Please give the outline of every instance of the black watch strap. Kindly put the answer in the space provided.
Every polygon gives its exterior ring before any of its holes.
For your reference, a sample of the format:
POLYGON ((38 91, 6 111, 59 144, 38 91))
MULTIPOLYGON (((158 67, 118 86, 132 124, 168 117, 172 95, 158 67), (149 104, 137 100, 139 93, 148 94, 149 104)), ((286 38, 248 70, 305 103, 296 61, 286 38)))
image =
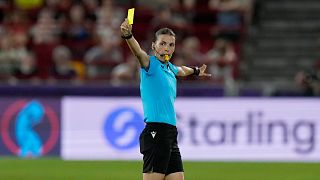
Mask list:
POLYGON ((200 73, 200 69, 197 67, 191 67, 194 71, 192 75, 194 75, 198 76, 200 73))
POLYGON ((121 36, 121 38, 125 39, 129 39, 133 37, 133 36, 132 32, 131 34, 124 36, 125 35, 121 36))

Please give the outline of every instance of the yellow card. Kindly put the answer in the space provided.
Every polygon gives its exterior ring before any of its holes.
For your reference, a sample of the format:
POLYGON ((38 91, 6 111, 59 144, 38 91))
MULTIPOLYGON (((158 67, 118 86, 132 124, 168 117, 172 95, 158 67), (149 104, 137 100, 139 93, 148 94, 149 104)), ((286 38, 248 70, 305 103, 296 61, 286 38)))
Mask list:
POLYGON ((135 8, 130 8, 132 9, 128 9, 127 20, 128 18, 128 22, 131 26, 133 24, 134 16, 134 12, 135 8))

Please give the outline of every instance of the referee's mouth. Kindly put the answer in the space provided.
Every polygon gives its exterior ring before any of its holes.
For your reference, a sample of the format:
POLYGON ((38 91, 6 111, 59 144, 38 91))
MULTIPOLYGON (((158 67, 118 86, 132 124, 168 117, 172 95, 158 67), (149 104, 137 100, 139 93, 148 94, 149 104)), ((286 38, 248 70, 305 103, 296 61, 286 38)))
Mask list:
POLYGON ((162 54, 161 56, 165 61, 169 61, 170 60, 172 55, 170 54, 162 54))

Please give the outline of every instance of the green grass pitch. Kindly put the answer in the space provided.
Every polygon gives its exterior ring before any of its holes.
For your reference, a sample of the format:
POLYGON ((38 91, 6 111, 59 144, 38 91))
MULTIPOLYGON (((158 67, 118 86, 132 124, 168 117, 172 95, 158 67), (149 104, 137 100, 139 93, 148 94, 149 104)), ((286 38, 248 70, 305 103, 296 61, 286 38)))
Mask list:
MULTIPOLYGON (((141 170, 142 163, 138 161, 65 161, 53 158, 28 159, 6 158, 0 157, 0 180, 50 180, 52 179, 63 180, 129 180, 142 179, 141 170)), ((320 179, 320 163, 267 163, 245 162, 192 162, 186 161, 184 164, 186 180, 316 180, 320 179)))

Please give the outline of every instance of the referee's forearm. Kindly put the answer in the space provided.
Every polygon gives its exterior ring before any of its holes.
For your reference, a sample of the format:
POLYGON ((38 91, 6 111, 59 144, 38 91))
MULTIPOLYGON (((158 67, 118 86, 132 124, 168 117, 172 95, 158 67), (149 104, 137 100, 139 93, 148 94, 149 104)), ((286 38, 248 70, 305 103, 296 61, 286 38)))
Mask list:
POLYGON ((141 48, 139 44, 136 39, 132 36, 130 38, 126 39, 126 41, 133 55, 136 56, 141 66, 141 67, 146 68, 149 66, 149 58, 145 51, 141 49, 141 48))
POLYGON ((183 72, 183 76, 188 76, 193 74, 194 72, 194 70, 192 68, 185 66, 180 67, 182 68, 183 72))
POLYGON ((139 57, 142 50, 139 44, 136 39, 132 36, 130 39, 126 39, 126 41, 131 51, 135 56, 139 57))

